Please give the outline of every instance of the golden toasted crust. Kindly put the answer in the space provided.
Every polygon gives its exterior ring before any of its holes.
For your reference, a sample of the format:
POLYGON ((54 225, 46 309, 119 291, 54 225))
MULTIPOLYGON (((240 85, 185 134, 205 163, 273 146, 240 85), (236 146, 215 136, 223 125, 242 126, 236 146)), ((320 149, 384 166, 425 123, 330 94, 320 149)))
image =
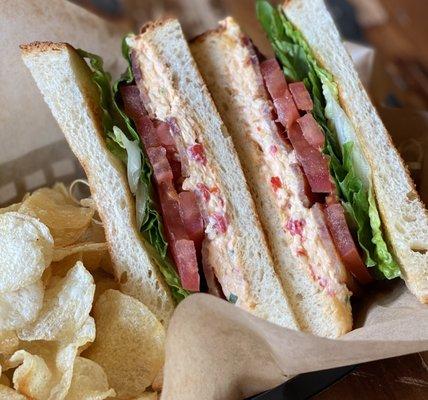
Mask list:
POLYGON ((70 44, 63 42, 54 42, 46 41, 42 42, 36 41, 26 44, 22 44, 19 46, 23 54, 52 51, 63 51, 67 49, 67 48, 71 50, 75 50, 70 44))
POLYGON ((174 21, 174 18, 165 17, 161 18, 154 21, 150 21, 146 23, 141 27, 140 32, 142 34, 155 30, 174 21))

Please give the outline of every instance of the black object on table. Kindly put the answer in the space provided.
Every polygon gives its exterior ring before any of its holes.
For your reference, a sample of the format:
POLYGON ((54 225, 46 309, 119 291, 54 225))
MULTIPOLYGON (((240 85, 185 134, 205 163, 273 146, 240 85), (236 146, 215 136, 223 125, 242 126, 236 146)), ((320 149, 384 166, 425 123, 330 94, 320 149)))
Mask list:
POLYGON ((276 388, 246 400, 303 400, 308 399, 326 389, 356 368, 356 365, 352 366, 349 366, 326 370, 302 374, 295 377, 276 388))

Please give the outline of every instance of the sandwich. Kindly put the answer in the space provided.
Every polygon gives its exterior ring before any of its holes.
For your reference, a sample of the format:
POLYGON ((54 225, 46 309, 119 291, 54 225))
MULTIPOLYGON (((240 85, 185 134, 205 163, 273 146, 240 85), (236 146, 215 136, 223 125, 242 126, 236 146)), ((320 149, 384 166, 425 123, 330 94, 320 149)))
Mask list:
POLYGON ((322 0, 289 0, 275 9, 267 1, 257 0, 257 16, 275 52, 275 58, 267 59, 261 54, 232 18, 226 18, 217 29, 205 33, 191 42, 191 51, 221 115, 234 142, 271 247, 274 260, 299 324, 303 330, 327 337, 337 337, 352 329, 351 293, 360 291, 362 286, 379 279, 403 278, 411 292, 423 303, 428 303, 428 216, 402 161, 357 75, 351 60, 342 44, 340 36, 322 0))
POLYGON ((99 57, 64 43, 37 42, 21 46, 22 56, 75 155, 83 166, 105 230, 115 274, 122 291, 142 301, 164 324, 168 323, 175 305, 190 294, 203 290, 224 298, 258 316, 285 327, 300 329, 289 304, 288 296, 278 275, 237 155, 228 132, 217 111, 193 59, 179 23, 172 18, 146 24, 139 35, 127 35, 121 48, 128 67, 121 78, 112 85, 99 57))

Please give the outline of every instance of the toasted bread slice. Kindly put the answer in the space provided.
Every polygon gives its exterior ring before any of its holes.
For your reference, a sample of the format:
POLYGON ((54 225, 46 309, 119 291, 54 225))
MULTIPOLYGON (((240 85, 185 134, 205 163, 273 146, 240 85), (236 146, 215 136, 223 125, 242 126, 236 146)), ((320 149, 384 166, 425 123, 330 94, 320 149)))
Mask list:
POLYGON ((303 35, 320 64, 332 74, 338 86, 341 104, 357 131, 359 144, 370 165, 376 199, 387 238, 392 246, 392 250, 400 265, 402 275, 409 289, 421 302, 428 303, 428 214, 416 191, 407 169, 404 164, 380 118, 361 83, 351 59, 343 46, 341 39, 333 20, 326 7, 323 0, 287 0, 282 6, 286 16, 303 35))
POLYGON ((45 100, 62 130, 72 150, 84 168, 104 227, 117 279, 120 283, 122 290, 143 302, 164 324, 168 323, 174 308, 174 303, 170 291, 157 267, 148 254, 137 229, 135 213, 135 202, 128 186, 126 171, 120 160, 114 157, 106 147, 102 123, 102 111, 99 104, 99 94, 91 78, 91 72, 85 61, 81 58, 72 46, 64 43, 38 42, 20 46, 24 62, 31 72, 45 100))
POLYGON ((203 214, 208 215, 208 220, 215 216, 218 210, 225 213, 227 228, 223 233, 216 231, 216 222, 207 225, 205 243, 208 254, 208 259, 218 279, 227 298, 232 295, 238 305, 258 316, 280 325, 292 328, 298 328, 286 294, 278 276, 236 153, 231 139, 217 111, 193 59, 179 24, 176 20, 168 19, 144 26, 142 34, 133 38, 130 42, 134 62, 141 75, 137 81, 140 92, 146 100, 145 104, 151 116, 161 120, 174 119, 176 126, 175 138, 188 176, 183 185, 184 189, 197 191, 201 183, 212 191, 206 203, 201 199, 200 204, 203 214), (196 144, 203 148, 204 160, 193 159, 189 150, 196 144))
POLYGON ((349 299, 350 295, 342 278, 346 273, 334 247, 323 244, 322 235, 326 233, 319 225, 316 212, 306 205, 301 197, 303 179, 298 169, 293 151, 285 145, 272 118, 273 105, 263 83, 259 63, 252 45, 231 17, 221 22, 218 29, 205 33, 191 43, 191 51, 224 121, 233 139, 265 230, 272 249, 272 253, 283 283, 286 288, 297 319, 302 329, 321 336, 336 337, 352 329, 352 315, 349 299), (301 244, 298 238, 284 228, 290 218, 303 220, 302 234, 305 239, 301 244), (275 189, 270 181, 275 176, 284 187, 275 189), (290 206, 284 209, 278 199, 280 194, 290 206), (326 277, 332 282, 325 286, 326 277))

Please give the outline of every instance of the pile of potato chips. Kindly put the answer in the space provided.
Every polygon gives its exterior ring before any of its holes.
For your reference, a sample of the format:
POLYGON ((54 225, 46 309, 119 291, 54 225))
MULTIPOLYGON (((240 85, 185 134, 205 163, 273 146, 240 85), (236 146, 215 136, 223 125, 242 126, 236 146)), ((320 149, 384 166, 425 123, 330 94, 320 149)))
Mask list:
POLYGON ((25 196, 22 202, 0 209, 0 400, 28 399, 39 400, 100 400, 108 398, 127 399, 157 399, 164 356, 165 329, 144 304, 129 296, 121 293, 115 280, 103 228, 99 222, 94 204, 90 199, 76 200, 63 184, 57 184, 52 188, 43 188, 25 196))

